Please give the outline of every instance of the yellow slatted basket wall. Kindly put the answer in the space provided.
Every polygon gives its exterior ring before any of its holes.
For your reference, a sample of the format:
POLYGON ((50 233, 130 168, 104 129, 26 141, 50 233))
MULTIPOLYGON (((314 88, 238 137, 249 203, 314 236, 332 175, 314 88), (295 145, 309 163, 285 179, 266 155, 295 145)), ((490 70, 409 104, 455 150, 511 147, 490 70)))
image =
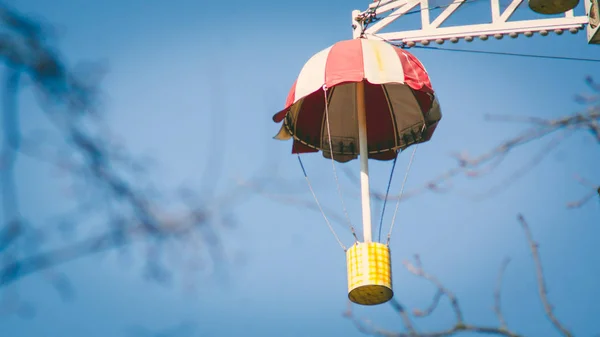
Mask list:
POLYGON ((358 242, 347 250, 348 286, 348 296, 351 301, 358 304, 367 305, 375 305, 384 303, 388 301, 393 297, 391 267, 390 251, 388 246, 383 244, 374 242, 366 243, 358 242))

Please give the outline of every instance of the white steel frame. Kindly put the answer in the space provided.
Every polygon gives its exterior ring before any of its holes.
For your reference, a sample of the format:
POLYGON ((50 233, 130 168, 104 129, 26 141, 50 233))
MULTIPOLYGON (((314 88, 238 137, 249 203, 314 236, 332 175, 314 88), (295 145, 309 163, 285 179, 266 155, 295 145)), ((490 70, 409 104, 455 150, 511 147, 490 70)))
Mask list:
MULTIPOLYGON (((492 22, 488 23, 445 27, 439 26, 461 7, 467 0, 454 0, 436 19, 430 21, 429 0, 377 0, 370 4, 368 10, 362 12, 358 10, 352 12, 354 39, 364 34, 366 38, 381 39, 392 42, 403 43, 409 47, 419 43, 426 45, 432 42, 441 44, 446 41, 457 42, 461 39, 471 42, 475 38, 486 40, 490 37, 500 39, 507 35, 514 38, 521 34, 532 36, 535 32, 545 36, 550 32, 561 34, 565 31, 576 33, 589 23, 589 16, 592 0, 585 0, 586 15, 575 16, 573 10, 566 11, 563 17, 512 21, 508 21, 523 0, 513 0, 503 12, 500 7, 500 0, 489 0, 492 14, 492 22), (421 29, 396 32, 380 33, 381 30, 407 13, 415 9, 420 11, 421 17, 421 29), (364 29, 365 25, 370 22, 376 17, 380 19, 371 23, 364 29), (386 16, 381 16, 389 12, 386 16)), ((587 32, 589 44, 600 44, 600 27, 591 28, 588 24, 587 32)))

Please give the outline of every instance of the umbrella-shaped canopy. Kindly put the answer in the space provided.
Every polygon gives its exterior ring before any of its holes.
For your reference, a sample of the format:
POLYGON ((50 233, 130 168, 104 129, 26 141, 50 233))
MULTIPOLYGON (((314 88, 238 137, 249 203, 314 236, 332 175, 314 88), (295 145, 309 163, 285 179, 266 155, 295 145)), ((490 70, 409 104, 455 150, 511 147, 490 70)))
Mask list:
POLYGON ((324 157, 331 158, 331 151, 336 162, 346 162, 356 158, 359 153, 356 85, 364 81, 364 99, 366 114, 368 159, 389 160, 396 158, 398 150, 402 150, 413 144, 425 142, 430 139, 441 117, 441 112, 427 73, 422 64, 411 53, 383 41, 363 39, 353 39, 339 42, 317 53, 305 64, 289 93, 283 110, 274 115, 273 120, 278 123, 283 121, 283 125, 275 138, 282 140, 294 138, 292 153, 323 152, 324 157), (332 150, 328 149, 331 138, 332 150), (328 121, 325 117, 328 110, 328 121))

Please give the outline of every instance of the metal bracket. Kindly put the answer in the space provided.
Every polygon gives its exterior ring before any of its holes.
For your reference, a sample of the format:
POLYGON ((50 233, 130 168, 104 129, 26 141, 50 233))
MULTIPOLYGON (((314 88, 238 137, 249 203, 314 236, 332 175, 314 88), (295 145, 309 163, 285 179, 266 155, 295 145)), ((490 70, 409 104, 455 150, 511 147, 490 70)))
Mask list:
MULTIPOLYGON (((371 3, 368 10, 363 12, 353 11, 353 20, 362 24, 366 24, 367 29, 357 26, 354 33, 355 38, 357 34, 356 30, 361 29, 360 34, 368 38, 381 39, 392 42, 402 43, 409 47, 419 43, 427 45, 434 41, 439 44, 449 41, 455 43, 462 39, 470 42, 477 38, 485 40, 492 36, 500 40, 506 35, 515 38, 520 34, 530 37, 535 33, 545 36, 552 32, 559 34, 568 31, 574 34, 583 29, 590 21, 593 14, 592 3, 596 2, 596 9, 598 0, 587 0, 586 15, 575 16, 573 10, 565 12, 563 17, 512 21, 509 20, 523 0, 512 0, 503 12, 500 7, 500 0, 489 0, 491 9, 492 23, 487 23, 445 27, 439 27, 468 0, 455 0, 443 10, 438 17, 431 21, 430 14, 429 0, 382 0, 371 3), (415 11, 420 11, 421 19, 421 29, 384 33, 379 32, 384 28, 407 13, 415 11), (381 16, 389 12, 386 16, 381 16), (375 16, 379 20, 374 20, 375 16)), ((600 33, 597 27, 588 26, 588 43, 593 44, 600 44, 600 33)))

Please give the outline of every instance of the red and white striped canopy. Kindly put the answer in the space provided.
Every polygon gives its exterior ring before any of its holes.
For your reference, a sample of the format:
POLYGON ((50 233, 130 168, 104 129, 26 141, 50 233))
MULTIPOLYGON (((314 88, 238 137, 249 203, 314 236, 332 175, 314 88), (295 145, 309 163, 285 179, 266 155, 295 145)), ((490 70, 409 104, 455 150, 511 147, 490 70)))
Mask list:
POLYGON ((413 144, 428 141, 442 116, 427 73, 422 64, 409 52, 383 41, 360 39, 354 39, 339 42, 314 55, 304 66, 288 95, 285 108, 273 117, 275 122, 284 122, 276 138, 283 140, 294 138, 293 153, 298 153, 323 151, 324 156, 330 158, 332 151, 335 160, 343 162, 356 158, 358 154, 358 129, 356 107, 356 83, 364 81, 369 158, 388 160, 395 158, 397 151, 413 144), (332 149, 329 149, 329 137, 325 121, 326 101, 329 114, 329 129, 331 133, 332 149))

